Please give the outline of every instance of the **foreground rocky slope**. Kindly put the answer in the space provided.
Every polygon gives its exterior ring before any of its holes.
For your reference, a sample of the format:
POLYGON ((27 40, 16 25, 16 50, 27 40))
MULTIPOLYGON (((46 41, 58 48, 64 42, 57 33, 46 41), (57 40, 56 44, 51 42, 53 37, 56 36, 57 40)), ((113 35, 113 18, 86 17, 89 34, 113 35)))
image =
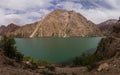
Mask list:
POLYGON ((110 33, 109 37, 107 37, 101 41, 100 45, 99 45, 97 50, 96 53, 98 55, 102 57, 103 58, 109 58, 115 55, 117 55, 115 54, 120 52, 120 24, 118 21, 113 27, 111 31, 111 35, 110 33))
POLYGON ((21 63, 16 62, 14 59, 11 59, 5 56, 3 52, 4 51, 0 49, 0 75, 22 75, 20 74, 25 75, 41 75, 36 73, 36 72, 29 69, 25 69, 25 65, 21 63))

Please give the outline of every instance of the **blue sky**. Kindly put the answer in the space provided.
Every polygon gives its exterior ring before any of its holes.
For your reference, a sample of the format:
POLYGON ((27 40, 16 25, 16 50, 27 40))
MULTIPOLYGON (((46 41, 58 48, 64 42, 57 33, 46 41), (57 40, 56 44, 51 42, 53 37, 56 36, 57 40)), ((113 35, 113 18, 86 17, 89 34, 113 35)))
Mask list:
POLYGON ((92 21, 97 24, 104 21, 108 19, 118 19, 118 18, 120 15, 120 1, 118 0, 0 0, 0 25, 8 25, 10 23, 14 23, 20 25, 22 25, 35 22, 40 20, 42 16, 46 15, 47 14, 56 9, 60 9, 73 10, 80 13, 88 19, 92 21))

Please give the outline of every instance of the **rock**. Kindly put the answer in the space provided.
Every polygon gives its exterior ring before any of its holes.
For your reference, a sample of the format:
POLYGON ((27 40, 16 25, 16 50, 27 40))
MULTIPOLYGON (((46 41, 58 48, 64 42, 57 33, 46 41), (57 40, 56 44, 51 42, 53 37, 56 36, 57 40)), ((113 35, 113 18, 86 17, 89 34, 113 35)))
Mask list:
POLYGON ((108 70, 109 66, 109 64, 107 63, 102 63, 104 64, 100 64, 98 69, 97 70, 97 71, 108 70))
POLYGON ((45 69, 47 67, 43 66, 38 66, 38 69, 45 69))
POLYGON ((23 61, 23 63, 27 65, 31 65, 30 61, 23 61))
POLYGON ((118 65, 113 65, 115 67, 118 65))

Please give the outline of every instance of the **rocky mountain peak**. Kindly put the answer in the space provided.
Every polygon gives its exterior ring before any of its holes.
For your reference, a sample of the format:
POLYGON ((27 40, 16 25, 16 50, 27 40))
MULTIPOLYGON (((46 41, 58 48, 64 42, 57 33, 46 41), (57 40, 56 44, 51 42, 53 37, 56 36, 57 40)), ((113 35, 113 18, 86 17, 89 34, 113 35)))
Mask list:
POLYGON ((19 26, 13 23, 11 23, 6 27, 19 27, 19 26))
POLYGON ((79 13, 78 13, 74 11, 70 11, 58 9, 56 10, 55 10, 46 16, 42 18, 40 22, 38 22, 37 27, 38 25, 37 30, 34 30, 37 32, 34 32, 34 36, 37 37, 49 37, 53 36, 58 37, 67 37, 82 36, 95 36, 100 34, 100 31, 95 24, 90 21, 89 21, 79 13))

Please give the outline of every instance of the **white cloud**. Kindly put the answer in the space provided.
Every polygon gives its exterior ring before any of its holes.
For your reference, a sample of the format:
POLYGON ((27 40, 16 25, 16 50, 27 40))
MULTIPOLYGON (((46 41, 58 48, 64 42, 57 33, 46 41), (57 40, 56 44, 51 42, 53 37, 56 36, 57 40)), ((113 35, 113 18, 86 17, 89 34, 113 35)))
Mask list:
POLYGON ((47 5, 51 5, 48 3, 52 1, 50 0, 1 0, 0 5, 1 7, 6 8, 18 10, 25 10, 32 7, 32 8, 36 7, 40 7, 43 8, 49 6, 47 5))
POLYGON ((120 9, 120 1, 118 0, 105 0, 105 2, 109 4, 111 6, 116 9, 120 9))
POLYGON ((66 2, 61 2, 56 5, 57 7, 61 7, 60 6, 64 8, 64 9, 71 10, 75 9, 78 10, 82 8, 83 6, 79 3, 75 3, 71 1, 64 1, 66 2))
POLYGON ((48 13, 50 11, 47 9, 49 6, 53 6, 52 5, 50 2, 53 0, 1 0, 0 3, 0 25, 7 25, 11 23, 16 23, 14 24, 22 25, 27 23, 31 23, 35 21, 36 20, 30 19, 33 17, 37 17, 39 18, 48 13), (23 12, 25 13, 20 13, 23 12))
POLYGON ((74 10, 80 13, 86 17, 87 19, 92 21, 97 24, 102 22, 108 19, 118 19, 119 15, 120 16, 119 12, 120 14, 120 1, 118 0, 100 0, 98 1, 103 1, 111 7, 113 8, 109 9, 105 7, 104 7, 98 3, 95 3, 99 0, 90 0, 92 1, 88 1, 90 2, 96 6, 98 7, 94 8, 86 9, 82 8, 83 6, 79 3, 69 2, 71 3, 67 2, 64 2, 60 4, 57 5, 61 6, 59 5, 63 6, 64 9, 73 10, 74 10))
MULTIPOLYGON (((90 2, 96 6, 98 7, 93 8, 85 9, 85 5, 84 7, 80 2, 79 3, 78 0, 64 0, 65 1, 57 0, 0 0, 0 25, 7 25, 12 22, 17 24, 19 25, 23 25, 29 23, 36 22, 34 21, 40 20, 41 17, 47 14, 52 10, 57 9, 55 8, 60 8, 69 10, 73 10, 78 12, 80 13, 88 19, 94 22, 95 23, 99 23, 104 21, 108 19, 118 19, 120 11, 120 1, 118 0, 94 0, 88 1, 89 3, 90 2), (98 3, 98 1, 100 2, 104 2, 105 3, 111 7, 111 9, 106 8, 98 3), (77 1, 76 3, 75 1, 76 1, 77 1), (35 18, 37 19, 34 19, 35 18)), ((86 2, 86 6, 87 6, 87 2, 86 2)), ((87 1, 88 0, 85 0, 83 1, 87 1)), ((81 2, 82 0, 80 0, 81 2)))

